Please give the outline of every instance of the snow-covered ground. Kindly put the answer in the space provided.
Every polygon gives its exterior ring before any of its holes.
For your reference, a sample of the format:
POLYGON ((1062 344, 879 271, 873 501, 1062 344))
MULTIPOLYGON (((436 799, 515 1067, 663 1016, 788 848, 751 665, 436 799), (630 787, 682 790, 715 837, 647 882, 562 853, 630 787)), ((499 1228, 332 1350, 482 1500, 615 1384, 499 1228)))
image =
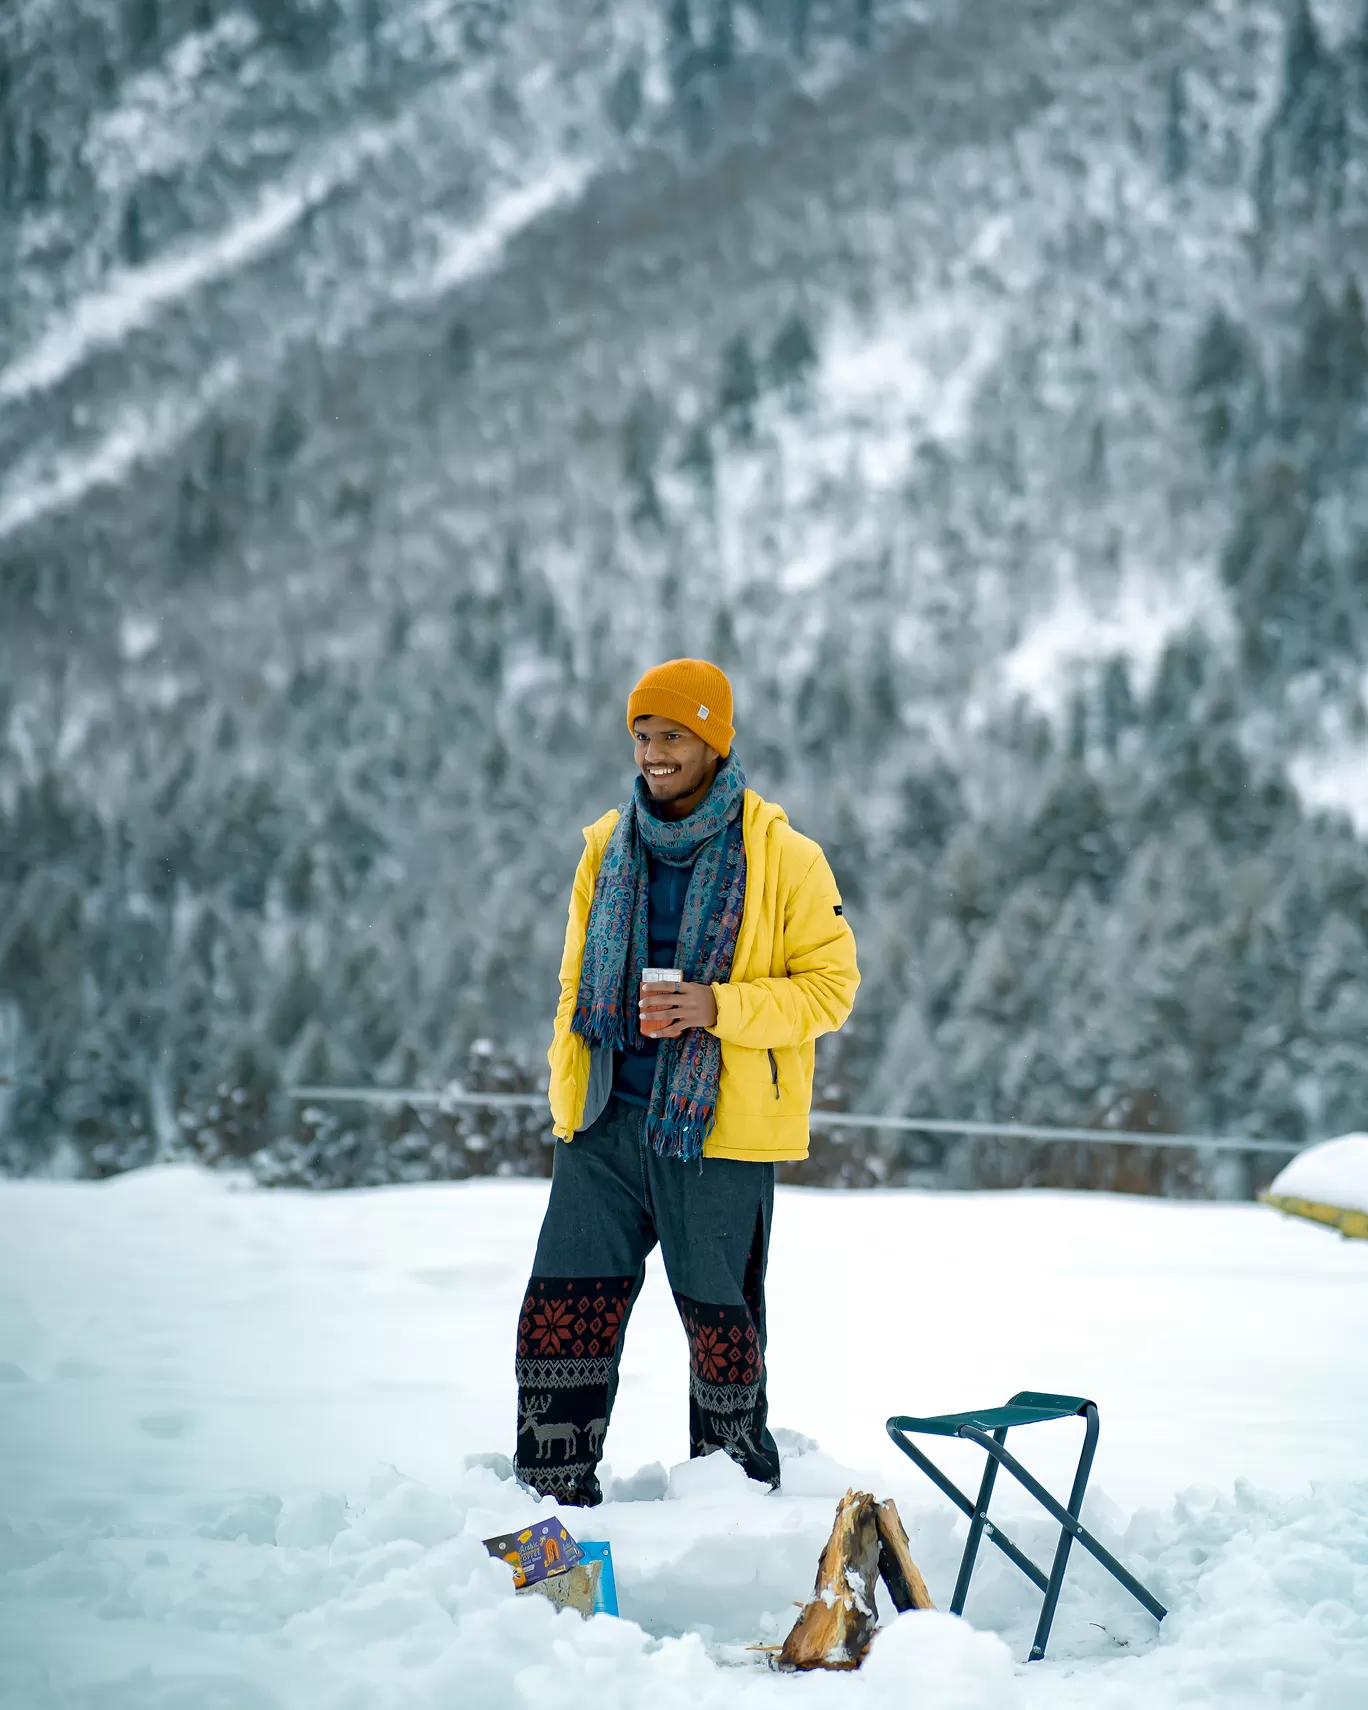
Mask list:
MULTIPOLYGON (((546 1188, 534 1182, 493 1182, 316 1196, 256 1191, 186 1169, 160 1169, 97 1185, 0 1182, 0 1706, 12 1710, 477 1710, 495 1707, 907 1706, 911 1710, 1303 1705, 1310 1710, 1364 1710, 1368 1674, 1368 1248, 1260 1208, 1067 1195, 780 1192, 771 1267, 771 1408, 787 1451, 783 1494, 761 1492, 721 1457, 685 1464, 685 1346, 661 1274, 653 1273, 627 1335, 623 1385, 607 1447, 610 1501, 590 1517, 567 1511, 572 1532, 612 1539, 624 1619, 588 1621, 518 1598, 478 1540, 529 1518, 528 1498, 469 1457, 509 1450, 513 1418, 511 1330, 546 1188), (933 1597, 948 1603, 963 1527, 883 1435, 884 1416, 996 1402, 1022 1386, 1090 1394, 1102 1410, 1089 1522, 1172 1610, 1162 1630, 1076 1551, 1046 1663, 1024 1666, 1038 1597, 986 1543, 964 1621, 912 1614, 883 1632, 859 1675, 779 1678, 746 1645, 780 1637, 811 1580, 836 1499, 851 1482, 897 1497, 933 1597)), ((1019 1433, 1017 1451, 1063 1485, 1080 1428, 1070 1422, 1019 1433)), ((1002 1489, 1017 1540, 1045 1560, 1050 1530, 1002 1489)))

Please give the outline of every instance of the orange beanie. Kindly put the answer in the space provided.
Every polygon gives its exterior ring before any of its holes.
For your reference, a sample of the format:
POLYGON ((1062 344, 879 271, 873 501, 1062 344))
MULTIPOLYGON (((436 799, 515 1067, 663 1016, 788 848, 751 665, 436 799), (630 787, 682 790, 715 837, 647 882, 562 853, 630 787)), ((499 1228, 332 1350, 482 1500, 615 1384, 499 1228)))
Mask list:
POLYGON ((634 729, 634 721, 641 716, 669 717, 698 736, 724 758, 728 755, 735 733, 732 726, 733 702, 731 685, 725 674, 710 662, 694 659, 679 659, 652 668, 643 675, 628 700, 627 717, 628 729, 634 729))

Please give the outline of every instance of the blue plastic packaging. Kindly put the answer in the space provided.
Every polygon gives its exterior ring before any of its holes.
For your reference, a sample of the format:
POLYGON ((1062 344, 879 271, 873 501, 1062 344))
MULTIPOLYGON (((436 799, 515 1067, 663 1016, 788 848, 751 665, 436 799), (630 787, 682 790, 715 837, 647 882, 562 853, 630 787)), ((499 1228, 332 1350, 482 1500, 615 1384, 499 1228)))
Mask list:
POLYGON ((585 1563, 597 1560, 602 1563, 595 1597, 594 1610, 595 1614, 619 1615, 619 1611, 611 1550, 611 1545, 605 1541, 593 1541, 580 1539, 578 1543, 585 1563))

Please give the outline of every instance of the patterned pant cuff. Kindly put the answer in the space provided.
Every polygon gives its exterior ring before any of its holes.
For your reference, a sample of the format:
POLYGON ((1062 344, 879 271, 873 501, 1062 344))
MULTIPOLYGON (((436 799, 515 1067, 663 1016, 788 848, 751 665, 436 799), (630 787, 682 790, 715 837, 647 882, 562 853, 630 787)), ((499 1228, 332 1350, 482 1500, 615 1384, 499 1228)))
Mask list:
POLYGON ((548 1496, 567 1505, 596 1506, 602 1501, 602 1493, 596 1475, 594 1462, 566 1463, 554 1468, 514 1465, 518 1480, 542 1496, 548 1496))

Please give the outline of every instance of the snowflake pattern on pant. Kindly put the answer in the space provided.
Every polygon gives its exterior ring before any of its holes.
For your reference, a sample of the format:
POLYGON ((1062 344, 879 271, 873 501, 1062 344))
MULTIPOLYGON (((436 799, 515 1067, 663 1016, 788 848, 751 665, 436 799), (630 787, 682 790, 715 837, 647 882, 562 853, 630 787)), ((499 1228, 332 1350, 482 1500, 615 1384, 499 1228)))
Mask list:
POLYGON ((752 1385, 759 1382, 761 1375, 761 1358, 758 1333, 749 1311, 745 1306, 708 1306, 676 1296, 676 1302, 688 1339, 692 1374, 705 1383, 752 1385))
POLYGON ((567 1355, 577 1359, 606 1357, 614 1352, 630 1287, 621 1280, 532 1279, 522 1306, 517 1353, 519 1357, 567 1355))

